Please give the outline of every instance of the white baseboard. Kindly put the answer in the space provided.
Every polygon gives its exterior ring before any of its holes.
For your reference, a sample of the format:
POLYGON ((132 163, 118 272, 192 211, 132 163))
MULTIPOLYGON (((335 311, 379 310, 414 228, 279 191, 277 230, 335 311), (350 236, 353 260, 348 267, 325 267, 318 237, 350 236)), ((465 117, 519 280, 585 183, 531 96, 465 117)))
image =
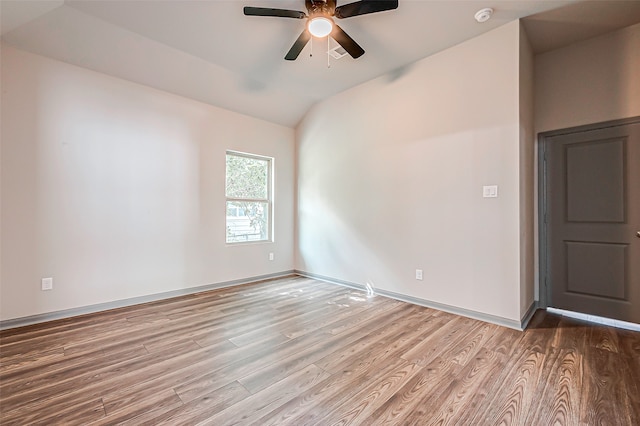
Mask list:
MULTIPOLYGON (((290 270, 276 273, 217 283, 184 289, 104 303, 18 318, 0 321, 0 330, 15 328, 40 323, 124 307, 198 293, 210 290, 246 284, 263 280, 283 277, 294 274, 347 287, 366 292, 368 288, 359 284, 298 270, 290 270)), ((380 289, 375 289, 375 293, 382 296, 463 316, 518 330, 524 330, 538 307, 534 301, 520 322, 475 311, 439 303, 380 289)))
MULTIPOLYGON (((375 293, 383 296, 413 304, 443 311, 470 318, 514 329, 521 331, 525 329, 538 307, 536 302, 533 302, 521 320, 517 321, 484 313, 449 305, 431 301, 402 294, 376 288, 375 293)), ((303 271, 295 270, 296 274, 330 283, 344 286, 366 292, 367 288, 363 285, 303 271)))
POLYGON ((251 283, 263 280, 283 277, 295 274, 293 270, 289 270, 276 273, 228 281, 183 289, 115 301, 87 306, 46 313, 6 320, 0 321, 0 330, 15 328, 40 323, 103 311, 124 307, 161 300, 222 288, 251 283))
POLYGON ((548 312, 572 318, 608 326, 624 329, 635 331, 640 331, 640 324, 632 323, 608 318, 592 315, 586 314, 554 308, 548 307, 547 310, 548 312))

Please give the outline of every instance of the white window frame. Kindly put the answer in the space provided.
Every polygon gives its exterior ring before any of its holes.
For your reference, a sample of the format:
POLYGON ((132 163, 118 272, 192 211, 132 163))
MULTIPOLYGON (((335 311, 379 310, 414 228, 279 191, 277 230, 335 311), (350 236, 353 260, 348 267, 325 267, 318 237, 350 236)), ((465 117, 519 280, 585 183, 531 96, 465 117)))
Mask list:
POLYGON ((227 150, 225 154, 225 241, 227 245, 257 244, 262 243, 272 243, 274 240, 274 228, 273 224, 274 204, 274 192, 273 188, 274 176, 274 158, 255 154, 231 150, 227 150), (227 176, 226 155, 248 158, 267 162, 267 198, 247 198, 229 197, 226 193, 226 180, 227 176), (246 241, 227 241, 227 206, 229 202, 258 202, 267 203, 267 235, 266 239, 246 241))

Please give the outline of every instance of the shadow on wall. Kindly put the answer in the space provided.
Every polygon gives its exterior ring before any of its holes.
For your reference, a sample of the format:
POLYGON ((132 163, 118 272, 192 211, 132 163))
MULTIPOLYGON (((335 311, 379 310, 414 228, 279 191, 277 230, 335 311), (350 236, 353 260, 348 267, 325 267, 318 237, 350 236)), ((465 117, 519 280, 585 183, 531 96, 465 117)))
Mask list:
POLYGON ((307 272, 314 273, 363 285, 367 283, 376 283, 385 289, 384 283, 393 280, 393 273, 386 266, 386 262, 379 258, 371 248, 373 243, 364 239, 357 231, 352 224, 345 223, 330 207, 331 203, 316 195, 311 202, 305 203, 299 210, 299 221, 306 223, 316 223, 320 221, 332 224, 332 234, 339 234, 342 238, 337 240, 323 232, 321 228, 311 228, 303 241, 299 241, 300 270, 307 272), (354 267, 356 263, 369 266, 367 271, 354 267))
MULTIPOLYGON (((278 45, 274 46, 263 46, 266 48, 260 49, 261 54, 257 56, 253 57, 253 64, 250 68, 250 71, 245 73, 242 77, 242 82, 243 88, 249 92, 260 92, 268 89, 271 81, 273 81, 285 64, 284 56, 290 47, 286 47, 284 42, 282 46, 278 45), (273 55, 281 55, 281 61, 274 61, 273 55)), ((274 38, 278 40, 288 40, 291 36, 291 29, 287 26, 280 26, 280 33, 274 38)), ((249 39, 249 43, 261 43, 261 39, 249 39)))
POLYGON ((409 64, 395 69, 391 71, 384 76, 390 84, 400 79, 409 74, 412 68, 413 64, 409 64))

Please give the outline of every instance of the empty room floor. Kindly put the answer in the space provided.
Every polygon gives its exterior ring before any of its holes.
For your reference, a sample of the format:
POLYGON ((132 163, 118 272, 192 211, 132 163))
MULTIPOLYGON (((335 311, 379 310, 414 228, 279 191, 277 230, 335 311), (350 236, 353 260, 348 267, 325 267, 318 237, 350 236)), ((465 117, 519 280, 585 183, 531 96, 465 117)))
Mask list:
POLYGON ((100 425, 105 424, 315 425, 352 424, 426 425, 433 424, 472 425, 640 425, 640 333, 580 322, 538 311, 527 330, 522 332, 378 296, 367 298, 364 292, 295 276, 285 278, 212 291, 1 332, 0 364, 0 421, 1 425, 50 424, 100 425))

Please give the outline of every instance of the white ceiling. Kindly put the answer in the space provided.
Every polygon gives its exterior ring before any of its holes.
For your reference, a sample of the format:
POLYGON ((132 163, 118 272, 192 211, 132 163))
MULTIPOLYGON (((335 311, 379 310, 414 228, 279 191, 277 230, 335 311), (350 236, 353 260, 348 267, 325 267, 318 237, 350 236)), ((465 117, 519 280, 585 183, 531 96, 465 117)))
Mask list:
POLYGON ((304 20, 244 16, 241 9, 246 5, 304 10, 304 0, 169 0, 165 1, 115 0, 72 0, 62 1, 2 0, 0 4, 2 38, 4 42, 22 49, 293 128, 314 103, 378 76, 388 74, 394 79, 412 63, 518 18, 534 15, 526 25, 536 49, 541 51, 574 41, 576 31, 564 31, 563 18, 579 22, 574 13, 593 7, 588 35, 593 36, 603 29, 598 23, 615 4, 616 21, 640 19, 640 1, 577 1, 533 0, 401 0, 397 10, 345 19, 339 25, 365 49, 365 55, 355 61, 349 56, 331 62, 331 67, 327 68, 326 39, 313 42, 314 57, 309 57, 309 44, 296 61, 285 61, 283 57, 304 27, 304 20), (476 11, 484 7, 494 7, 494 17, 485 24, 478 24, 473 17, 476 11))

